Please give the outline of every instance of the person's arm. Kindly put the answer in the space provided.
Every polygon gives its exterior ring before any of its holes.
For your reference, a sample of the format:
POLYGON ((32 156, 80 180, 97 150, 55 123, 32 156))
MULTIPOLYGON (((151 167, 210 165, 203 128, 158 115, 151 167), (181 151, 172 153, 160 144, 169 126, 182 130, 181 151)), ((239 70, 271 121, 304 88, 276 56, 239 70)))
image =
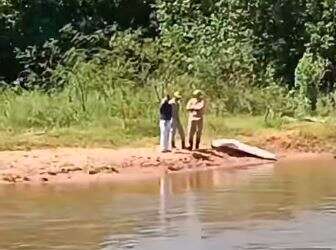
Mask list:
POLYGON ((188 101, 190 102, 188 102, 186 107, 187 111, 193 111, 194 109, 194 103, 192 99, 190 100, 188 101))
POLYGON ((175 120, 176 119, 178 118, 177 107, 176 103, 172 102, 169 102, 170 106, 171 104, 172 112, 172 116, 175 120))
POLYGON ((161 115, 164 111, 163 108, 164 110, 164 105, 167 101, 168 102, 167 98, 163 98, 160 104, 160 113, 161 115))
POLYGON ((193 109, 199 111, 204 109, 205 107, 205 101, 203 100, 194 105, 193 109))

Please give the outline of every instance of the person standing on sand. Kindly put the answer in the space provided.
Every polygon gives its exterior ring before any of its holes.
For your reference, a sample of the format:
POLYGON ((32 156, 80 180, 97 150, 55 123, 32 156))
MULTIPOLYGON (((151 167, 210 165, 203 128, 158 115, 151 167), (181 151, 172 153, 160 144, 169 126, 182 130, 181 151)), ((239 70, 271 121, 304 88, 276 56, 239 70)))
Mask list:
POLYGON ((175 139, 175 138, 177 130, 180 136, 182 145, 182 149, 184 149, 186 148, 185 143, 185 133, 182 125, 180 119, 179 110, 180 112, 180 101, 182 97, 180 93, 178 91, 174 93, 174 96, 170 103, 172 106, 172 122, 171 135, 171 140, 172 148, 176 148, 175 139))
POLYGON ((170 103, 170 97, 168 94, 162 101, 160 107, 160 142, 161 152, 165 153, 171 151, 170 144, 170 136, 172 117, 172 106, 170 103))
POLYGON ((193 93, 193 98, 190 99, 187 105, 187 110, 189 113, 188 124, 188 128, 189 150, 193 150, 194 141, 195 133, 196 135, 196 145, 195 149, 199 149, 203 128, 203 118, 205 110, 205 102, 203 98, 203 94, 201 90, 195 90, 193 93))

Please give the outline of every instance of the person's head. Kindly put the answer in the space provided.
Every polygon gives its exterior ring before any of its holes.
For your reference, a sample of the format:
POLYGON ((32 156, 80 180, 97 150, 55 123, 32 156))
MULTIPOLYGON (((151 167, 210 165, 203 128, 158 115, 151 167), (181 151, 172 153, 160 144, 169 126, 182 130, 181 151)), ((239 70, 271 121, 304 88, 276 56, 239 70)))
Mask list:
POLYGON ((171 98, 169 94, 166 94, 163 100, 165 101, 163 102, 167 102, 171 100, 171 98))
POLYGON ((178 100, 182 99, 182 96, 180 92, 178 91, 177 90, 174 94, 174 98, 177 100, 178 100))
POLYGON ((193 95, 194 97, 198 99, 202 99, 203 95, 203 92, 201 90, 197 89, 198 90, 194 90, 193 95))

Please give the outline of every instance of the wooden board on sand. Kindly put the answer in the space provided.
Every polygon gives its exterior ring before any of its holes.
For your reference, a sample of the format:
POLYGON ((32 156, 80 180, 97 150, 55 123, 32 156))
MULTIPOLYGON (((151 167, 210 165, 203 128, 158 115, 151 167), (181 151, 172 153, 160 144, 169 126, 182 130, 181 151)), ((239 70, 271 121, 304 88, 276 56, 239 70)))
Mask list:
POLYGON ((218 139, 220 140, 216 140, 212 141, 212 148, 220 150, 224 152, 226 151, 229 152, 234 152, 238 154, 243 154, 263 159, 272 160, 277 160, 277 156, 274 154, 265 150, 252 146, 243 143, 233 139, 218 139))

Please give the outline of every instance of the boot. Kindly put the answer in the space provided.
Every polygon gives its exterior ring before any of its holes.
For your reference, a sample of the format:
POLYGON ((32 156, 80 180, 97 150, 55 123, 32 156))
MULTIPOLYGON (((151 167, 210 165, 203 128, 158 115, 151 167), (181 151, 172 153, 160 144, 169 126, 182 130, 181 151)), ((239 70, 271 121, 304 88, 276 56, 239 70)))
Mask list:
POLYGON ((196 150, 198 150, 200 146, 200 140, 197 140, 196 143, 196 150))
POLYGON ((181 143, 182 145, 181 144, 182 149, 186 149, 185 141, 182 141, 181 143))
POLYGON ((176 148, 176 146, 175 141, 171 141, 173 142, 170 144, 172 144, 172 148, 176 148))

